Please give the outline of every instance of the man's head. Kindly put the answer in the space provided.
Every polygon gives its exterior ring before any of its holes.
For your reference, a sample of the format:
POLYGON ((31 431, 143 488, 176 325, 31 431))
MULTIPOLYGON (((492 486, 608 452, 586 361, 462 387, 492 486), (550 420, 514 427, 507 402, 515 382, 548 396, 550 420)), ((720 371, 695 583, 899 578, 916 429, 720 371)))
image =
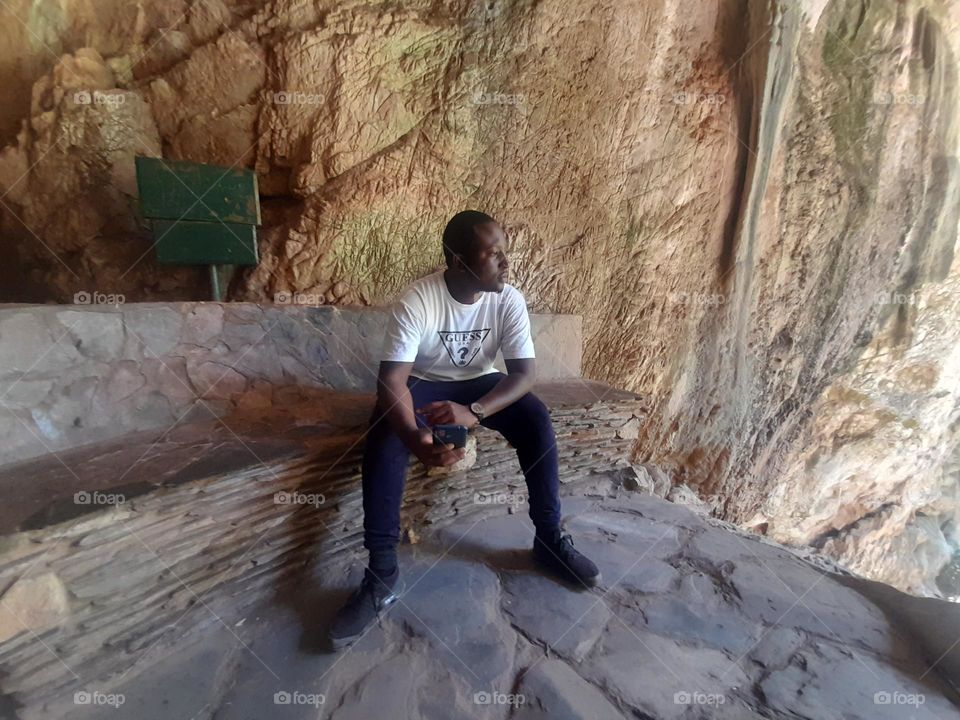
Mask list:
POLYGON ((502 228, 492 217, 479 211, 467 210, 458 213, 451 218, 443 232, 443 250, 448 268, 457 273, 463 273, 470 286, 479 291, 501 292, 506 281, 509 264, 506 257, 507 241, 502 228))

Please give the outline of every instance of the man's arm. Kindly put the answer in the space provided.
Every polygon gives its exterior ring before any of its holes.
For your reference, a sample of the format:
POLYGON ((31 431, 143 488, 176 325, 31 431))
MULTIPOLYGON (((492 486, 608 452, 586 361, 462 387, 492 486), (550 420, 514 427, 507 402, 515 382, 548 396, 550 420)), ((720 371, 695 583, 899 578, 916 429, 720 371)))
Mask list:
POLYGON ((379 420, 387 422, 406 444, 411 436, 417 432, 418 428, 412 406, 412 396, 407 386, 407 382, 413 365, 413 362, 381 361, 377 381, 377 407, 379 420))
POLYGON ((377 383, 377 409, 376 422, 387 422, 406 446, 426 465, 451 465, 464 456, 464 451, 452 449, 452 445, 434 445, 431 430, 424 428, 419 428, 414 414, 412 396, 406 384, 416 358, 423 330, 423 308, 421 298, 414 292, 407 292, 392 307, 386 335, 383 357, 391 358, 380 362, 377 383))
POLYGON ((453 449, 453 445, 433 445, 431 429, 418 427, 414 413, 412 396, 407 385, 413 362, 381 361, 377 381, 377 422, 388 422, 404 443, 425 465, 445 466, 455 463, 464 456, 464 449, 453 449))
POLYGON ((504 360, 508 375, 496 384, 488 393, 477 400, 484 410, 485 415, 491 415, 510 405, 531 390, 535 382, 536 376, 536 362, 534 358, 525 358, 521 359, 504 360))
MULTIPOLYGON (((489 416, 510 405, 532 389, 536 378, 536 362, 534 358, 504 360, 508 375, 503 378, 486 394, 476 401, 482 406, 485 416, 489 416)), ((451 423, 464 425, 469 428, 478 424, 477 418, 467 406, 449 401, 436 401, 416 410, 427 415, 431 424, 451 423)))

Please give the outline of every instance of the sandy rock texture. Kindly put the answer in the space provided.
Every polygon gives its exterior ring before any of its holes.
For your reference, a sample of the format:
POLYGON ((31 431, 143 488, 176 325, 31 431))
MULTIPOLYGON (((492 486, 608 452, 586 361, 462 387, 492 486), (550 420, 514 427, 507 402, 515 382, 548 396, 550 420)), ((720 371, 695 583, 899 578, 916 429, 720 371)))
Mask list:
POLYGON ((76 293, 100 293, 140 299, 176 293, 194 298, 199 270, 163 267, 139 262, 151 254, 151 237, 138 212, 134 156, 161 154, 161 140, 151 109, 139 92, 119 89, 117 74, 96 50, 85 48, 64 57, 32 87, 31 116, 22 126, 15 143, 0 151, 0 229, 15 261, 0 270, 7 301, 75 301, 76 293))
MULTIPOLYGON (((68 300, 75 291, 129 292, 130 299, 195 297, 207 292, 201 273, 156 269, 132 207, 108 173, 87 184, 57 184, 106 155, 107 139, 97 137, 73 152, 83 161, 42 155, 59 129, 106 123, 93 103, 73 119, 63 67, 98 63, 94 47, 114 76, 93 70, 83 83, 124 93, 123 121, 148 143, 120 134, 115 166, 128 166, 135 152, 256 168, 265 206, 259 267, 232 278, 233 299, 270 300, 278 292, 304 292, 336 304, 378 304, 441 261, 437 237, 448 215, 468 205, 501 218, 512 240, 514 280, 535 310, 584 315, 584 374, 649 396, 651 417, 640 432, 635 459, 660 464, 738 523, 753 522, 857 564, 858 569, 917 592, 936 593, 956 554, 955 474, 947 465, 955 433, 952 395, 933 399, 926 375, 950 378, 948 346, 958 335, 954 302, 930 305, 928 320, 875 300, 880 294, 948 292, 957 230, 957 59, 960 10, 945 0, 776 0, 622 0, 371 4, 356 2, 145 2, 135 5, 10 5, 29 33, 31 64, 14 75, 36 83, 29 110, 20 102, 21 130, 0 157, 5 242, 15 244, 20 268, 49 299, 68 300), (864 374, 913 387, 918 441, 927 451, 919 473, 902 460, 907 443, 889 442, 875 422, 859 445, 836 443, 832 399, 864 384, 864 374), (825 447, 812 467, 801 438, 825 447), (941 341, 918 330, 923 322, 943 325, 941 341), (930 372, 896 359, 929 356, 930 372), (37 87, 53 88, 49 104, 36 103, 37 87), (922 555, 922 570, 902 569, 922 555), (886 336, 896 352, 877 351, 886 336)), ((879 388, 868 400, 881 408, 890 401, 879 388)))
POLYGON ((832 384, 812 408, 813 420, 806 428, 783 471, 784 482, 775 487, 758 516, 773 518, 767 533, 781 541, 811 545, 840 560, 847 567, 918 594, 960 598, 960 564, 956 563, 957 528, 960 523, 960 485, 958 481, 958 438, 956 432, 960 366, 955 325, 960 309, 960 294, 955 267, 945 280, 925 284, 921 292, 887 294, 875 300, 888 306, 881 331, 873 338, 854 368, 832 384))

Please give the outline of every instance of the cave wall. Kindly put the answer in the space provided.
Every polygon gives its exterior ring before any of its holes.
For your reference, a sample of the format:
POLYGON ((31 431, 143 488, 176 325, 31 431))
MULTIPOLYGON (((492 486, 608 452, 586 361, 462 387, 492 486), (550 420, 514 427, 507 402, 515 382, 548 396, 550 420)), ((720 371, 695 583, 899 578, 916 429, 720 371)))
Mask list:
MULTIPOLYGON (((447 216, 464 207, 482 208, 502 220, 511 239, 514 281, 535 311, 583 315, 585 376, 641 392, 652 409, 635 451, 638 460, 655 461, 714 501, 720 515, 843 554, 834 536, 856 519, 848 496, 824 488, 855 482, 882 452, 900 452, 887 443, 852 458, 826 482, 802 455, 821 444, 820 462, 836 468, 830 398, 855 385, 876 338, 893 332, 900 352, 927 353, 917 314, 894 312, 880 297, 920 291, 953 278, 957 219, 956 59, 960 13, 945 0, 721 0, 594 0, 590 2, 225 2, 55 3, 42 1, 0 9, 20 20, 0 64, 18 91, 0 125, 10 143, 0 154, 2 241, 18 261, 3 270, 4 299, 70 301, 78 291, 124 294, 127 300, 201 299, 209 292, 202 271, 156 267, 146 231, 137 217, 131 160, 136 153, 252 167, 259 174, 264 216, 259 267, 233 275, 229 294, 234 300, 269 301, 278 293, 299 292, 333 305, 386 303, 404 284, 441 264, 438 237, 447 216), (816 523, 803 524, 813 493, 823 492, 816 523)), ((950 395, 922 430, 930 447, 952 442, 950 395)), ((926 488, 955 486, 941 452, 916 482, 926 488)), ((874 513, 903 485, 892 476, 874 491, 862 514, 874 513)), ((943 325, 946 344, 957 335, 954 303, 929 310, 943 325)), ((927 591, 951 541, 946 536, 915 591, 927 591)), ((877 545, 890 550, 910 524, 900 520, 877 545)), ((871 366, 881 374, 899 372, 885 354, 871 366)), ((914 518, 921 506, 907 503, 903 512, 914 518)), ((951 360, 932 350, 937 369, 951 360)))
POLYGON ((818 53, 809 53, 806 34, 799 35, 791 89, 786 91, 780 145, 773 151, 757 239, 778 251, 761 253, 750 282, 749 312, 767 326, 766 338, 775 351, 751 365, 754 408, 747 413, 745 443, 738 448, 740 471, 729 467, 717 487, 730 518, 766 530, 778 540, 813 545, 852 569, 918 594, 958 597, 960 480, 957 470, 957 340, 960 333, 957 276, 958 175, 956 122, 957 8, 937 14, 928 7, 877 3, 828 3, 814 29, 821 37, 818 53))

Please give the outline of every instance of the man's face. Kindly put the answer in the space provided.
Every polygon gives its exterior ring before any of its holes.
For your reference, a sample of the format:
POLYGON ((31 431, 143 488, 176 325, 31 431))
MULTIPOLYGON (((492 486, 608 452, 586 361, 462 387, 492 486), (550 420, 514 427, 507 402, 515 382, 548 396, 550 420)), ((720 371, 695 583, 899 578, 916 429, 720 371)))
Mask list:
POLYGON ((495 222, 488 222, 474 226, 475 238, 470 256, 463 258, 468 272, 472 275, 478 286, 479 290, 489 292, 501 292, 508 278, 507 239, 501 227, 495 222))

